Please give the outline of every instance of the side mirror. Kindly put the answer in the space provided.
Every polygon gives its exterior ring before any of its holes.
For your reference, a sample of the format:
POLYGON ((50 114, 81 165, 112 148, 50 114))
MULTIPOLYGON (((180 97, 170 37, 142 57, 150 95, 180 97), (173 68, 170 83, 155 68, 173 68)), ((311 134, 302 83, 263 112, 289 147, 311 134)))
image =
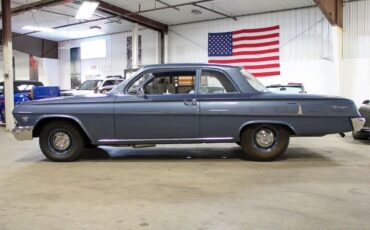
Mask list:
POLYGON ((364 99, 363 104, 370 104, 370 100, 365 100, 364 99))
POLYGON ((139 87, 137 91, 137 96, 141 96, 141 97, 145 96, 145 93, 143 87, 139 87))

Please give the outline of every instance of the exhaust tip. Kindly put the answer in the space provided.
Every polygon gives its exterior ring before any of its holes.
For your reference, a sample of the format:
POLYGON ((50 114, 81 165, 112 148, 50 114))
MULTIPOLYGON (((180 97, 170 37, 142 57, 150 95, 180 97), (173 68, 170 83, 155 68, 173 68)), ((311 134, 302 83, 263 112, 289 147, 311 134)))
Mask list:
POLYGON ((342 138, 346 136, 345 135, 344 133, 339 133, 339 134, 342 138))

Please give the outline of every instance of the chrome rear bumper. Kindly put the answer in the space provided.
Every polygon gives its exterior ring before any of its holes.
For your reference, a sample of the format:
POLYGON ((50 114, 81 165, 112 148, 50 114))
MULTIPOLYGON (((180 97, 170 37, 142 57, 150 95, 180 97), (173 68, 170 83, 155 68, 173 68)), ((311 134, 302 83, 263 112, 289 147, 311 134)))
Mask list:
POLYGON ((12 131, 12 132, 16 139, 20 141, 27 140, 32 140, 33 138, 33 126, 16 126, 12 131))
POLYGON ((357 117, 355 118, 351 118, 352 125, 353 129, 353 131, 357 132, 361 130, 364 125, 366 121, 365 118, 361 117, 357 117))

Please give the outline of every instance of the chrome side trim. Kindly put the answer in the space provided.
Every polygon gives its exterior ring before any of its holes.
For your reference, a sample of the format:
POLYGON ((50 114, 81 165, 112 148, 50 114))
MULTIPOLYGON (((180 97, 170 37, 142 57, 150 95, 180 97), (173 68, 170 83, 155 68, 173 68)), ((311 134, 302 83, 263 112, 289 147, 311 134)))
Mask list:
POLYGON ((357 132, 361 130, 364 125, 366 121, 365 118, 361 117, 354 117, 356 118, 351 118, 352 128, 353 126, 353 131, 357 132))
POLYGON ((205 138, 183 138, 157 139, 102 139, 98 140, 98 142, 103 143, 122 142, 143 142, 147 141, 151 142, 162 141, 175 141, 173 142, 180 141, 207 141, 228 140, 232 140, 235 138, 231 137, 209 137, 205 138))
POLYGON ((16 126, 12 131, 12 132, 16 139, 20 141, 27 140, 32 140, 33 138, 33 126, 16 126))

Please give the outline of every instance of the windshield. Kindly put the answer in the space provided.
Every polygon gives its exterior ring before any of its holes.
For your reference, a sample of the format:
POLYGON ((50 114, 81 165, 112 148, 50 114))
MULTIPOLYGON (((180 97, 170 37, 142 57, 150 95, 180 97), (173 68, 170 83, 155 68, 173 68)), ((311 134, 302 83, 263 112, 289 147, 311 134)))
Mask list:
POLYGON ((83 82, 78 89, 79 90, 93 90, 101 85, 101 84, 103 80, 88 80, 84 82, 83 82))
POLYGON ((292 94, 303 93, 303 90, 301 86, 269 86, 271 87, 267 87, 271 92, 285 94, 292 94))
POLYGON ((130 81, 143 71, 143 68, 142 68, 138 70, 129 77, 119 84, 114 87, 110 92, 110 94, 116 95, 121 94, 123 94, 124 88, 126 85, 126 83, 130 81))
POLYGON ((241 68, 240 71, 244 77, 245 81, 246 79, 250 85, 256 90, 260 92, 268 92, 267 88, 257 79, 250 73, 246 70, 243 68, 241 68))

